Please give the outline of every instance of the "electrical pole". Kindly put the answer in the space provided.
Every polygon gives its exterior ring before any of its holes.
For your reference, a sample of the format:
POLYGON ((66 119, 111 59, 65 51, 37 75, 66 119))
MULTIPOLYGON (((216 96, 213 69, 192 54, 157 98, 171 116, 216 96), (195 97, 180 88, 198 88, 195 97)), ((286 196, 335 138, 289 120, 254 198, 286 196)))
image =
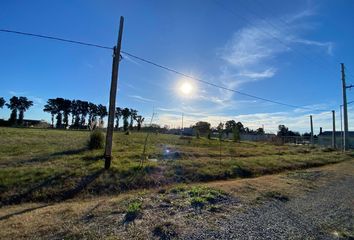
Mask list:
POLYGON ((314 139, 313 128, 313 124, 312 115, 310 115, 310 120, 311 132, 311 136, 310 141, 312 146, 314 143, 314 139))
POLYGON ((105 169, 109 169, 110 165, 111 165, 112 155, 112 148, 113 132, 115 113, 116 94, 117 90, 118 80, 118 75, 121 47, 121 45, 123 30, 124 19, 121 15, 120 20, 119 31, 117 44, 113 49, 113 53, 112 72, 110 92, 109 107, 109 111, 107 128, 106 139, 104 158, 105 158, 105 169))
POLYGON ((184 125, 183 127, 184 121, 183 123, 184 119, 184 113, 182 113, 182 123, 181 127, 182 125, 181 130, 181 136, 183 131, 184 125))
POLYGON ((332 119, 333 123, 332 136, 332 148, 335 149, 336 147, 336 134, 335 119, 335 112, 336 111, 332 110, 332 119))
POLYGON ((341 125, 340 123, 341 129, 341 145, 342 151, 344 149, 343 146, 344 146, 343 137, 343 133, 342 118, 342 106, 344 105, 340 105, 340 121, 341 125))
POLYGON ((348 121, 347 104, 346 89, 352 87, 352 85, 350 86, 346 86, 345 73, 345 68, 343 63, 341 63, 341 73, 342 79, 343 97, 343 108, 344 126, 343 145, 343 149, 344 151, 348 149, 349 142, 348 127, 348 121))

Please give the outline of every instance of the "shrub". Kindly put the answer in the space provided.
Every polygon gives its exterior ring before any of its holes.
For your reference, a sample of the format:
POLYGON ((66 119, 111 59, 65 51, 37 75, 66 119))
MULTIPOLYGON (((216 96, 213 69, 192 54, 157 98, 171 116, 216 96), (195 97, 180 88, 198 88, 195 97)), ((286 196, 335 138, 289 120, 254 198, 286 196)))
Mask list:
POLYGON ((125 217, 125 221, 128 222, 135 220, 135 219, 139 214, 141 210, 142 206, 142 203, 140 201, 136 200, 134 201, 133 201, 128 205, 125 217))
POLYGON ((90 135, 90 137, 88 145, 89 149, 99 149, 103 148, 104 144, 104 135, 102 131, 98 130, 94 130, 90 135))
POLYGON ((206 204, 206 200, 202 197, 192 197, 191 201, 190 201, 192 206, 196 208, 204 208, 202 207, 206 204))

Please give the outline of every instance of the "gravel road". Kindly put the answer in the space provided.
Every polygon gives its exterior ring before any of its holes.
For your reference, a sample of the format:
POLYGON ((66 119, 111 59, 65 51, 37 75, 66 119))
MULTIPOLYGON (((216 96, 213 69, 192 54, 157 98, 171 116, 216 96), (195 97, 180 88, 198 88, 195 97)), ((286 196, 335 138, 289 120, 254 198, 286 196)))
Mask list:
POLYGON ((251 208, 243 213, 237 212, 230 212, 225 219, 220 219, 217 223, 218 229, 211 229, 201 223, 196 223, 195 228, 196 230, 181 238, 186 239, 354 239, 354 238, 349 236, 343 237, 342 233, 347 232, 354 233, 354 174, 351 176, 345 176, 331 181, 326 185, 306 193, 300 197, 294 198, 286 202, 279 201, 274 199, 259 207, 251 208))

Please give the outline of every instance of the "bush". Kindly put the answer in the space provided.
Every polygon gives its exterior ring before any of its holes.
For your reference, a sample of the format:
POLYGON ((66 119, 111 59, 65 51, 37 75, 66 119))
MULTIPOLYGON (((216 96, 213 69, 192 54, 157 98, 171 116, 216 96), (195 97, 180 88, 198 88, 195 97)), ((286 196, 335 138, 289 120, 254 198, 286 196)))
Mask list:
POLYGON ((102 149, 104 146, 104 135, 102 131, 98 130, 94 130, 90 135, 90 137, 88 145, 89 149, 102 149))
POLYGON ((142 208, 142 203, 138 200, 134 200, 128 205, 125 217, 125 222, 135 221, 134 220, 136 219, 140 212, 142 208))

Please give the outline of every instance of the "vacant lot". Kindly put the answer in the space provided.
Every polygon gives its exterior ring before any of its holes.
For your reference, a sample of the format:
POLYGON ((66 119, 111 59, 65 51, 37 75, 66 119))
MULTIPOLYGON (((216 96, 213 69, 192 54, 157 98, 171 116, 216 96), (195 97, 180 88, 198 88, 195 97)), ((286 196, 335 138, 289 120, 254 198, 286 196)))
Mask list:
POLYGON ((113 196, 94 197, 86 199, 75 199, 59 203, 26 203, 10 206, 5 206, 0 209, 0 239, 188 239, 344 239, 353 239, 354 235, 353 221, 354 215, 352 201, 354 197, 353 180, 354 160, 306 170, 297 170, 249 179, 241 179, 194 184, 181 184, 149 190, 137 190, 113 196))
POLYGON ((239 143, 224 141, 202 139, 182 139, 178 136, 159 134, 151 134, 148 140, 147 151, 148 158, 141 164, 143 148, 146 133, 133 133, 128 135, 118 132, 114 135, 113 162, 110 170, 103 171, 103 150, 88 150, 86 146, 90 132, 82 131, 0 128, 0 199, 2 205, 32 201, 50 202, 66 200, 78 195, 83 196, 102 194, 112 194, 133 189, 149 188, 174 183, 184 183, 250 177, 279 172, 284 170, 297 169, 316 166, 348 160, 353 158, 352 153, 344 154, 326 149, 314 148, 307 146, 277 146, 266 143, 243 142, 239 143))

